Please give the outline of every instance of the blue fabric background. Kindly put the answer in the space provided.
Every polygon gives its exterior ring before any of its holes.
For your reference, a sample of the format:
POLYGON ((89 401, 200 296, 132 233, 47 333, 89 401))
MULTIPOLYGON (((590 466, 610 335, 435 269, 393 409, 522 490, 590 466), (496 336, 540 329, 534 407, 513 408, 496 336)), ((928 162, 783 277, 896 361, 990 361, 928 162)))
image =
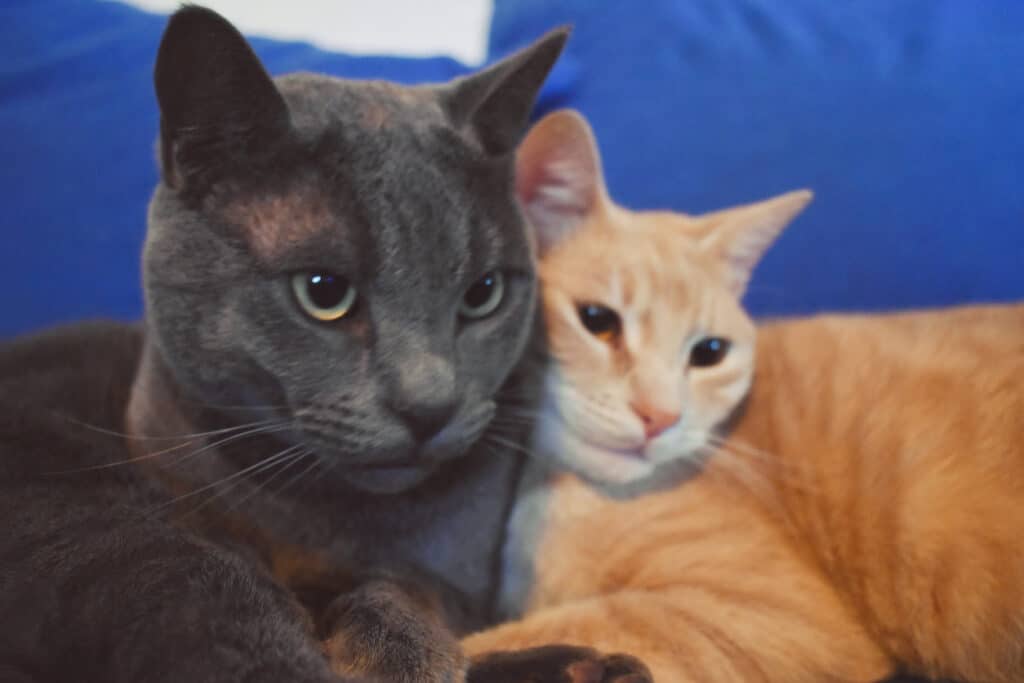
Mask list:
MULTIPOLYGON (((157 179, 155 153, 158 113, 152 87, 153 62, 166 19, 117 3, 92 0, 4 0, 0 7, 0 225, 0 337, 60 322, 98 316, 134 319, 141 315, 139 256, 144 235, 146 206, 157 179)), ((417 59, 349 56, 322 51, 305 44, 256 39, 252 44, 272 74, 304 70, 355 78, 382 78, 406 83, 446 81, 467 71, 466 67, 448 58, 417 59)), ((562 64, 549 82, 542 97, 554 97, 571 85, 572 67, 562 64)))
POLYGON ((1024 298, 1024 4, 1018 0, 900 0, 648 0, 638 3, 592 0, 497 0, 490 50, 500 54, 554 23, 572 22, 576 27, 567 50, 579 70, 577 84, 562 104, 581 110, 591 121, 604 154, 611 194, 628 206, 703 211, 802 187, 814 189, 817 198, 763 261, 746 300, 758 314, 802 313, 830 309, 882 309, 1024 298))
MULTIPOLYGON (((492 56, 500 56, 558 23, 576 24, 568 49, 539 107, 576 106, 592 120, 602 147, 613 194, 629 206, 706 210, 804 186, 816 190, 817 199, 771 252, 755 278, 747 303, 759 314, 796 313, 827 309, 874 309, 1024 298, 1024 20, 1020 0, 901 0, 784 0, 646 0, 642 3, 584 0, 498 0, 492 30, 492 56)), ((165 19, 112 3, 89 0, 6 0, 0 8, 0 223, 2 232, 0 336, 87 316, 134 318, 140 314, 138 259, 148 197, 157 179, 153 148, 157 117, 151 82, 152 62, 165 19)), ((301 69, 412 82, 445 80, 465 70, 451 59, 358 58, 327 53, 302 44, 258 40, 254 44, 273 74, 301 69)))

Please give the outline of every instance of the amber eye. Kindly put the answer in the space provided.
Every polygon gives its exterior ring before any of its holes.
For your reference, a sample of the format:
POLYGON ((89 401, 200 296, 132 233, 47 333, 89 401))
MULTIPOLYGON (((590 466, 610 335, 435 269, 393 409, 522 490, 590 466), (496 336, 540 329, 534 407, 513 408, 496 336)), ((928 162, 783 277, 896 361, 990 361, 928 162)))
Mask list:
POLYGON ((599 304, 580 304, 577 309, 581 322, 588 331, 603 341, 610 341, 616 338, 621 332, 621 319, 615 311, 599 304))
POLYGON ((354 309, 356 301, 356 290, 345 277, 327 272, 313 271, 296 273, 291 276, 291 286, 297 301, 304 312, 317 320, 327 322, 337 320, 347 315, 354 309))
POLYGON ((504 295, 504 278, 501 272, 495 271, 486 274, 471 285, 464 295, 458 311, 463 317, 473 319, 481 319, 493 313, 499 307, 504 295))
POLYGON ((731 342, 727 339, 718 337, 708 337, 702 339, 695 344, 691 350, 690 357, 690 365, 694 367, 707 367, 719 364, 726 356, 731 346, 731 342))

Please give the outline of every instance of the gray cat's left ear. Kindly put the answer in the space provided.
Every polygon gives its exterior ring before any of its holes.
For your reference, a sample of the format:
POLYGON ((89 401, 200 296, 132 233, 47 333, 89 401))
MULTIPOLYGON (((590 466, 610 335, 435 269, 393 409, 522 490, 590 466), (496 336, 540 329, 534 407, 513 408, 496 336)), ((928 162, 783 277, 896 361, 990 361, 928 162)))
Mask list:
POLYGON ((738 297, 743 295, 754 269, 768 248, 782 232, 813 198, 813 193, 808 190, 797 190, 759 202, 731 208, 698 216, 695 222, 698 230, 698 242, 700 247, 720 260, 727 286, 738 297))
POLYGON ((537 96, 547 76, 561 52, 569 36, 569 28, 563 27, 549 32, 531 45, 479 72, 453 81, 442 94, 444 105, 458 128, 463 128, 478 141, 487 153, 494 156, 501 156, 514 150, 524 132, 537 96))
POLYGON ((160 110, 160 156, 164 182, 177 190, 201 191, 230 171, 248 173, 251 161, 273 147, 290 129, 290 116, 286 103, 248 42, 232 24, 212 10, 193 5, 185 5, 170 17, 159 46, 154 69, 154 85, 160 110))

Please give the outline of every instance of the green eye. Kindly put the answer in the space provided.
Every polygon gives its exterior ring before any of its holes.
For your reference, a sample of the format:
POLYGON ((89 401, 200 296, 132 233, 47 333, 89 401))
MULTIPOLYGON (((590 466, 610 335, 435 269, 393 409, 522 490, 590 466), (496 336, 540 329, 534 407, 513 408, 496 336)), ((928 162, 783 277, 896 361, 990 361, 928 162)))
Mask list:
POLYGON ((577 309, 581 321, 585 328, 595 336, 603 341, 612 342, 621 332, 621 319, 615 311, 599 304, 580 304, 577 309))
POLYGON ((296 273, 291 276, 291 287, 299 305, 306 314, 317 320, 326 322, 340 319, 348 314, 354 309, 356 301, 356 290, 346 278, 329 272, 314 271, 296 273))
POLYGON ((458 311, 463 317, 471 319, 481 319, 493 313, 501 303, 504 293, 504 279, 502 273, 497 270, 486 274, 471 285, 464 295, 458 311))

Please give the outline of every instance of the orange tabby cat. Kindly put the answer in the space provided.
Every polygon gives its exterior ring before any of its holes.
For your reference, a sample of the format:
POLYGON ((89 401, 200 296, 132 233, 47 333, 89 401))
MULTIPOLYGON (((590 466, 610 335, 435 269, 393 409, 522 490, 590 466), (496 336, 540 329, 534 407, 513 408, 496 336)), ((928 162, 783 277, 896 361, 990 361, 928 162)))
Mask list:
POLYGON ((512 518, 503 589, 504 608, 513 621, 465 640, 469 653, 567 641, 640 656, 660 683, 723 681, 877 681, 900 669, 970 681, 1022 681, 1024 672, 1024 305, 993 306, 874 316, 826 316, 754 327, 738 301, 761 253, 811 197, 806 191, 698 217, 662 212, 629 212, 611 203, 604 189, 597 152, 587 124, 573 112, 555 112, 536 126, 519 151, 519 192, 540 237, 544 307, 552 361, 533 449, 537 457, 512 518), (673 469, 694 471, 707 454, 701 473, 674 480, 673 469), (661 490, 631 496, 661 481, 661 490), (587 480, 559 472, 567 467, 587 480))

